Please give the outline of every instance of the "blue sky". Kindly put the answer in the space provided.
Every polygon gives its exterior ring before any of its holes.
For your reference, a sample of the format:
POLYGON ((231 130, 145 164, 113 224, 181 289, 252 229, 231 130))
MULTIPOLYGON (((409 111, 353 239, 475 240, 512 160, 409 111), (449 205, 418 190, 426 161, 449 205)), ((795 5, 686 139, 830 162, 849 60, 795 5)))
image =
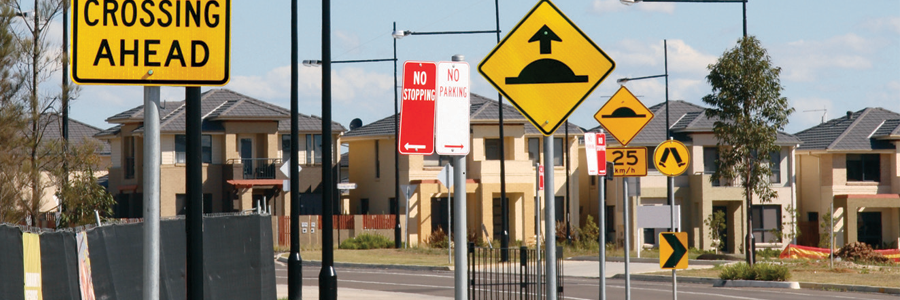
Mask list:
MULTIPOLYGON (((785 131, 793 133, 818 124, 824 112, 804 112, 827 109, 827 120, 867 107, 881 107, 900 113, 900 0, 750 0, 747 5, 748 31, 759 38, 777 66, 782 67, 783 94, 796 109, 785 131)), ((701 98, 711 92, 706 80, 707 66, 735 44, 742 34, 742 13, 740 3, 642 3, 626 6, 615 0, 572 1, 561 0, 553 2, 616 62, 616 69, 578 108, 568 120, 582 127, 591 128, 599 124, 592 117, 618 88, 616 78, 663 74, 663 39, 667 39, 670 80, 670 99, 683 100, 703 106, 701 98)), ((476 0, 433 1, 332 1, 332 60, 349 60, 392 57, 392 22, 397 22, 398 29, 427 31, 494 30, 494 1, 476 0)), ((242 1, 232 1, 232 77, 226 88, 288 108, 290 91, 290 1, 242 1)), ((354 117, 367 124, 393 114, 393 63, 381 62, 360 64, 335 64, 333 70, 333 119, 347 126, 354 117)), ((496 45, 495 34, 469 35, 411 36, 397 41, 399 67, 406 60, 447 61, 453 54, 463 54, 473 67, 471 91, 495 99, 498 93, 476 72, 476 66, 496 45)), ((138 86, 83 86, 80 97, 71 105, 71 117, 101 128, 111 127, 103 120, 117 113, 142 104, 142 88, 138 86)), ((321 39, 321 1, 300 1, 300 59, 320 59, 321 39)), ((321 68, 300 67, 300 113, 321 115, 321 68)), ((538 1, 499 1, 500 28, 504 37, 538 1)), ((647 107, 665 100, 664 79, 628 82, 628 87, 647 107)), ((163 87, 162 100, 179 101, 184 98, 184 88, 163 87)), ((43 84, 48 88, 59 88, 60 77, 56 74, 43 84)))

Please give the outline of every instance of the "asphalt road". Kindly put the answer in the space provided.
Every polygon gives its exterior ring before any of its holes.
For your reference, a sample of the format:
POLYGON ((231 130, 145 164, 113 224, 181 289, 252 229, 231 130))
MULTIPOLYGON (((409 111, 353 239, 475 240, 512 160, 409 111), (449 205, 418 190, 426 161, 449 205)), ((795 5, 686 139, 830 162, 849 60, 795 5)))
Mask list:
MULTIPOLYGON (((449 271, 387 270, 379 269, 337 269, 339 288, 410 294, 410 299, 442 297, 453 297, 453 273, 449 271)), ((758 299, 797 300, 804 299, 813 300, 880 299, 899 299, 894 295, 842 292, 803 289, 799 290, 756 288, 716 288, 706 284, 698 284, 678 283, 678 299, 687 299, 709 300, 718 299, 733 299, 754 300, 758 299)), ((561 299, 599 299, 599 279, 568 277, 564 279, 565 296, 561 299)), ((631 299, 672 299, 672 283, 650 282, 631 280, 631 299)), ((625 299, 625 281, 620 279, 607 279, 607 299, 625 299)), ((304 266, 303 271, 303 286, 312 288, 318 285, 319 267, 304 266)), ((287 266, 276 261, 276 282, 280 285, 287 285, 287 266)), ((339 298, 348 299, 342 296, 339 290, 339 298)))

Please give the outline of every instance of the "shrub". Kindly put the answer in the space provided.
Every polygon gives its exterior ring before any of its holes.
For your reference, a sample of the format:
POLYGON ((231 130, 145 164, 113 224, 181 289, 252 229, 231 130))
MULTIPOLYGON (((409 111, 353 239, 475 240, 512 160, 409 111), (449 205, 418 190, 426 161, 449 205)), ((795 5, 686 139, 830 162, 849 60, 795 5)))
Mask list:
POLYGON ((371 249, 394 248, 394 242, 388 238, 381 235, 364 233, 351 239, 346 240, 339 245, 339 249, 371 249))
POLYGON ((782 251, 780 249, 776 248, 768 248, 764 249, 761 249, 756 251, 758 257, 765 258, 778 258, 780 255, 782 251))
POLYGON ((431 235, 427 238, 425 242, 429 247, 434 248, 438 248, 445 249, 449 247, 449 238, 447 234, 443 230, 440 226, 437 229, 433 231, 431 235))
POLYGON ((844 259, 860 262, 879 263, 888 263, 892 261, 890 259, 874 251, 868 244, 860 242, 853 242, 841 248, 837 251, 836 255, 844 259))
POLYGON ((723 267, 719 275, 720 279, 727 280, 752 280, 775 281, 785 281, 789 279, 791 275, 787 267, 779 264, 761 263, 754 264, 752 268, 747 263, 736 263, 738 264, 728 265, 723 267))

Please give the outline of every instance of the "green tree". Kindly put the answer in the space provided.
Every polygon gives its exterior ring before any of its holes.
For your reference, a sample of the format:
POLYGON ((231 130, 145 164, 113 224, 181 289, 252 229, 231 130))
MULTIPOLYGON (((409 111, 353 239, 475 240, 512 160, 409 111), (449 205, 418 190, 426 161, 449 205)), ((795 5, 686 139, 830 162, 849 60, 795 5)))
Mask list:
POLYGON ((72 141, 67 147, 62 139, 47 141, 47 148, 56 153, 67 152, 68 168, 55 168, 47 171, 57 188, 56 197, 61 200, 60 207, 59 227, 72 227, 95 223, 94 210, 98 211, 103 216, 112 216, 115 201, 105 188, 101 186, 94 175, 94 171, 99 164, 100 159, 96 152, 102 147, 98 141, 85 138, 81 141, 72 141))
POLYGON ((781 150, 775 143, 778 131, 783 130, 788 122, 788 117, 795 109, 790 108, 787 98, 781 95, 783 88, 779 79, 781 68, 774 66, 769 55, 757 38, 751 36, 742 38, 736 47, 725 52, 716 63, 709 66, 710 73, 706 78, 712 89, 712 93, 702 98, 704 102, 713 108, 706 110, 706 116, 715 120, 714 133, 718 140, 719 157, 713 179, 727 180, 738 179, 743 190, 747 215, 747 234, 744 244, 747 263, 753 265, 751 229, 753 228, 750 215, 752 200, 755 196, 762 203, 769 202, 778 195, 769 185, 769 177, 772 172, 768 165, 771 152, 781 150))
POLYGON ((18 206, 26 188, 25 174, 23 169, 22 162, 25 158, 21 150, 25 142, 21 132, 26 128, 27 123, 24 117, 24 109, 16 98, 22 83, 22 78, 15 65, 20 54, 17 39, 11 25, 16 16, 14 8, 9 0, 0 0, 0 125, 0 165, 0 223, 14 223, 19 221, 23 216, 18 206))
POLYGON ((26 129, 21 132, 25 139, 26 154, 24 167, 30 192, 20 199, 18 207, 23 210, 25 215, 35 218, 41 213, 42 202, 46 189, 54 183, 44 178, 45 172, 62 167, 66 152, 55 153, 46 147, 43 136, 51 124, 45 114, 53 112, 61 96, 43 92, 39 86, 48 79, 52 73, 61 67, 60 60, 61 51, 56 51, 59 45, 53 45, 48 36, 50 26, 54 24, 52 20, 63 11, 63 0, 9 0, 14 14, 23 18, 16 24, 21 24, 20 31, 15 35, 20 54, 17 60, 18 70, 26 78, 22 83, 23 92, 19 96, 28 124, 26 129))

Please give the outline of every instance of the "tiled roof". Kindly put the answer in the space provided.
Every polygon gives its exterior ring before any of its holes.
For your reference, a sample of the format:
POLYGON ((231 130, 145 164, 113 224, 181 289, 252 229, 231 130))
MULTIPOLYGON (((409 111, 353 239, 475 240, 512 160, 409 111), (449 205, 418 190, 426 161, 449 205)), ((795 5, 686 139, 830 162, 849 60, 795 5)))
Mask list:
MULTIPOLYGON (((111 153, 108 143, 102 142, 93 137, 102 130, 100 129, 73 119, 69 117, 68 130, 70 143, 81 143, 86 139, 90 139, 99 143, 102 148, 100 149, 98 154, 107 155, 111 153)), ((62 118, 60 115, 53 113, 46 113, 42 115, 40 122, 47 125, 44 130, 43 137, 44 140, 55 139, 62 139, 62 118)))
POLYGON ((897 127, 900 118, 900 114, 881 108, 866 108, 856 112, 848 112, 848 115, 833 119, 826 122, 799 132, 795 134, 803 141, 800 150, 862 150, 895 149, 891 142, 877 138, 897 135, 900 131, 897 127))
MULTIPOLYGON (((498 101, 473 93, 470 96, 470 121, 499 121, 500 104, 498 101)), ((344 137, 370 136, 394 135, 395 124, 393 115, 387 117, 365 125, 347 132, 344 137)), ((512 106, 504 103, 502 106, 504 120, 504 124, 525 124, 525 135, 540 134, 539 130, 528 122, 526 118, 521 114, 512 106)), ((583 134, 582 128, 570 122, 568 126, 570 134, 583 134)), ((564 127, 560 126, 555 135, 560 135, 564 134, 564 127)))
MULTIPOLYGON (((290 111, 284 108, 226 89, 213 89, 201 94, 201 114, 203 118, 201 125, 203 132, 220 132, 224 131, 223 121, 236 120, 261 120, 278 121, 278 131, 290 131, 290 111)), ((160 118, 160 132, 185 132, 186 128, 185 109, 185 101, 161 103, 160 118)), ((106 119, 108 122, 119 123, 143 122, 143 106, 139 106, 106 119)), ((299 114, 300 131, 308 131, 321 132, 321 118, 299 114)), ((344 127, 333 121, 332 130, 336 132, 345 131, 344 127)), ((101 135, 115 134, 120 127, 116 126, 105 131, 101 135)), ((143 127, 139 126, 134 132, 143 132, 143 127)))
MULTIPOLYGON (((681 100, 669 100, 669 116, 670 130, 673 136, 676 140, 687 141, 691 140, 687 133, 696 132, 712 132, 717 118, 709 118, 705 116, 706 108, 681 100)), ((666 104, 664 102, 647 108, 655 115, 650 121, 633 140, 629 142, 629 146, 655 146, 666 139, 665 125, 666 123, 666 104)), ((779 132, 775 143, 785 145, 795 145, 800 143, 800 139, 795 136, 783 132, 779 132)), ((618 142, 611 134, 607 134, 607 138, 608 142, 618 144, 618 142)), ((597 126, 587 131, 596 133, 603 126, 597 126)))
MULTIPOLYGON (((322 119, 316 115, 310 116, 302 114, 298 114, 298 131, 303 132, 322 132, 322 119)), ((291 122, 290 118, 285 120, 279 120, 278 131, 281 132, 290 132, 291 128, 291 122)), ((347 131, 347 129, 337 122, 332 121, 332 132, 334 133, 347 131)))

